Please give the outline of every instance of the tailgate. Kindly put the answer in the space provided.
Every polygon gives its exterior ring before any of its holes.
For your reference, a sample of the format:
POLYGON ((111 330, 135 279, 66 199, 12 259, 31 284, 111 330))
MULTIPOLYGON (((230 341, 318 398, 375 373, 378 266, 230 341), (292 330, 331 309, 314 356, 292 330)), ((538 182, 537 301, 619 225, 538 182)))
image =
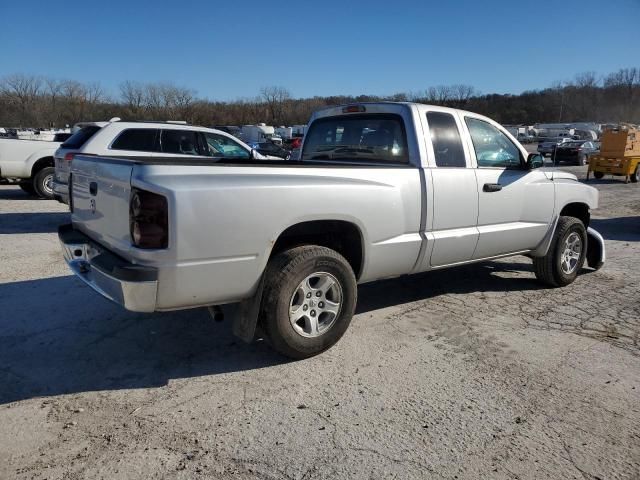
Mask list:
POLYGON ((130 250, 131 242, 129 227, 129 206, 131 185, 130 180, 134 163, 127 160, 78 155, 72 161, 70 182, 72 199, 72 222, 74 226, 97 242, 122 255, 130 250))

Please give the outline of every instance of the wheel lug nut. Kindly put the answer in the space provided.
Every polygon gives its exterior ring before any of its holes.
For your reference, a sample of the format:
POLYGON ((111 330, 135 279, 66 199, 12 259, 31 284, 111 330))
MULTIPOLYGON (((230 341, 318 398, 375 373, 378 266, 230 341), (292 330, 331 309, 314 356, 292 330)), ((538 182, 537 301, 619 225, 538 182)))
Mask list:
POLYGON ((307 304, 303 305, 303 311, 307 311, 308 310, 308 306, 306 305, 307 304))
POLYGON ((306 294, 306 298, 311 298, 312 295, 311 292, 309 292, 306 294))
POLYGON ((316 316, 316 312, 315 310, 311 310, 310 314, 313 318, 314 317, 316 316))
POLYGON ((319 309, 320 308, 324 308, 324 302, 320 301, 318 304, 319 309))
POLYGON ((319 297, 323 294, 322 293, 321 291, 317 291, 316 294, 317 297, 319 297))

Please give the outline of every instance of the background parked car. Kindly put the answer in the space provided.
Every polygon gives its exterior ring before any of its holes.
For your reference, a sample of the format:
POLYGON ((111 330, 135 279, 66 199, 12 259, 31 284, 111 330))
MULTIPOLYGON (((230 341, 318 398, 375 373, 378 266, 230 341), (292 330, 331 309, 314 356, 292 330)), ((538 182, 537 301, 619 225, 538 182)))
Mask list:
MULTIPOLYGON (((85 154, 124 157, 153 156, 167 158, 190 158, 194 157, 249 160, 257 156, 264 160, 259 151, 254 154, 249 146, 226 132, 174 121, 162 122, 124 122, 117 118, 107 122, 98 122, 86 124, 60 147, 55 154, 55 179, 53 185, 56 199, 64 203, 68 203, 69 191, 69 174, 73 159, 76 155, 85 154)), ((273 156, 265 159, 276 159, 273 156)))
POLYGON ((580 165, 586 165, 588 162, 588 156, 593 153, 599 151, 592 141, 586 141, 581 140, 577 141, 563 142, 556 147, 554 158, 555 162, 571 162, 580 165))
POLYGON ((539 143, 537 149, 538 153, 544 156, 551 156, 556 148, 558 144, 568 141, 572 140, 569 138, 563 137, 561 138, 549 138, 539 139, 539 143))
POLYGON ((250 143, 249 145, 262 155, 273 157, 277 157, 288 161, 291 157, 291 151, 284 148, 271 142, 258 142, 256 143, 250 143))

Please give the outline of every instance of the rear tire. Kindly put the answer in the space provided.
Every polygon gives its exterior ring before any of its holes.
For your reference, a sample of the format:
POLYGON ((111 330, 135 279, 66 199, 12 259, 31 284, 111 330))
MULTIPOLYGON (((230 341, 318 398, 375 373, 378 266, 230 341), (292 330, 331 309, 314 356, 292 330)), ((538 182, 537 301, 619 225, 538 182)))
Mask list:
POLYGON ((602 179, 604 177, 604 173, 603 172, 595 171, 594 170, 593 174, 596 179, 602 179))
POLYGON ((37 172, 33 179, 33 187, 35 192, 40 198, 47 199, 53 199, 54 197, 52 186, 55 171, 55 167, 45 167, 37 172))
POLYGON ((587 247, 587 234, 584 224, 578 219, 574 217, 561 216, 557 224, 555 233, 547 254, 543 257, 533 257, 534 272, 538 280, 547 285, 553 287, 566 286, 573 282, 584 264, 587 247))
POLYGON ((630 179, 632 183, 638 183, 640 180, 640 163, 636 168, 634 172, 634 173, 631 174, 630 179))
POLYGON ((36 195, 33 183, 23 182, 22 181, 19 185, 22 190, 26 193, 32 196, 36 195))
POLYGON ((588 164, 588 160, 586 155, 581 155, 578 159, 578 165, 580 166, 584 166, 588 164))
POLYGON ((344 257, 329 248, 318 246, 301 246, 283 252, 275 256, 267 265, 262 306, 263 325, 266 337, 276 351, 293 359, 302 359, 316 355, 330 348, 341 338, 347 329, 354 313, 357 299, 357 289, 355 276, 351 267, 344 257))

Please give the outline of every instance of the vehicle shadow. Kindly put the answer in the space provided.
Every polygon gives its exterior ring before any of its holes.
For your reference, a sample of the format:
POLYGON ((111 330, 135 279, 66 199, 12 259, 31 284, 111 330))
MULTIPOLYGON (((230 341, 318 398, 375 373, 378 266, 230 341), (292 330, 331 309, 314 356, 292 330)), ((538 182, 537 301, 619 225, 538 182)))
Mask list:
POLYGON ((0 213, 0 234, 42 233, 56 232, 59 225, 66 223, 70 223, 70 212, 44 212, 42 213, 0 213))
POLYGON ((30 200, 46 202, 46 201, 34 195, 31 195, 23 191, 19 186, 15 185, 4 185, 0 189, 0 200, 8 199, 9 200, 30 200))
POLYGON ((361 285, 358 291, 359 296, 356 313, 363 313, 386 307, 434 297, 444 294, 460 294, 476 292, 499 292, 537 290, 546 288, 535 279, 531 264, 527 262, 488 262, 428 272, 420 274, 408 276, 397 279, 382 280, 361 285), (508 272, 531 272, 526 278, 512 277, 505 278, 498 274, 508 272))
POLYGON ((631 216, 627 217, 618 217, 602 219, 591 218, 590 225, 602 235, 606 240, 629 241, 640 241, 640 216, 631 216))
MULTIPOLYGON (((0 284, 0 302, 2 313, 0 323, 0 404, 38 397, 93 391, 158 387, 166 385, 170 379, 195 377, 265 368, 285 363, 289 360, 276 353, 262 340, 249 345, 233 337, 229 318, 220 324, 211 320, 205 309, 149 314, 129 313, 99 296, 73 276, 0 284)), ((542 288, 531 275, 526 278, 501 278, 501 273, 531 271, 527 263, 490 262, 485 264, 427 273, 401 279, 380 281, 360 286, 357 314, 389 306, 437 296, 444 293, 525 290, 542 288)))
POLYGON ((167 313, 141 314, 129 312, 99 296, 73 276, 46 279, 0 284, 0 304, 2 308, 0 319, 0 404, 37 397, 91 391, 156 387, 165 386, 170 379, 194 377, 263 368, 289 361, 273 351, 263 341, 248 345, 232 336, 230 322, 213 322, 204 308, 167 313))

